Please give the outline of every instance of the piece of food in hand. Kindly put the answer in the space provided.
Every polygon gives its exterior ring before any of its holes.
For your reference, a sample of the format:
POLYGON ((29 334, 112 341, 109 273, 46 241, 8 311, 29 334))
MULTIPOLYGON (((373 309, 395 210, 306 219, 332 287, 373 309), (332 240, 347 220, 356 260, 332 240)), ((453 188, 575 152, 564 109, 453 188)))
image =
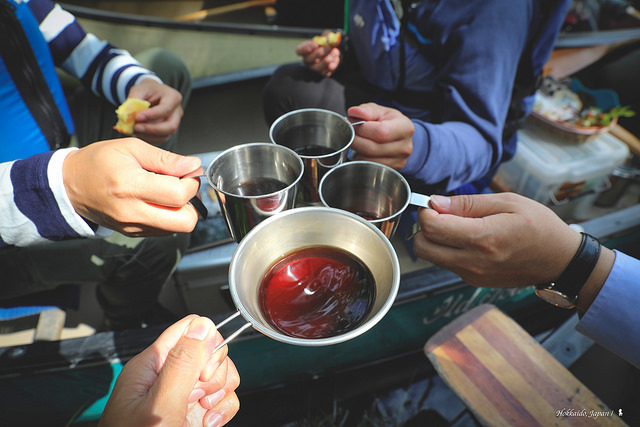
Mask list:
POLYGON ((338 47, 340 43, 342 37, 342 33, 338 32, 331 32, 325 35, 313 37, 313 41, 319 46, 325 46, 338 47))
POLYGON ((135 117, 137 113, 150 107, 150 103, 145 100, 134 98, 129 98, 119 106, 116 110, 118 120, 114 127, 114 129, 123 134, 132 136, 135 123, 135 117))

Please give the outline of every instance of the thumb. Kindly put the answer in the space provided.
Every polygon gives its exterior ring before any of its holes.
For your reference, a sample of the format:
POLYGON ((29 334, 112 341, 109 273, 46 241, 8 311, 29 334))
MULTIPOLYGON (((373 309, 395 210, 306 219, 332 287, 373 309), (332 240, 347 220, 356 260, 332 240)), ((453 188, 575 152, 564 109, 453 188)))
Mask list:
POLYGON ((213 338, 216 330, 212 321, 205 317, 197 317, 191 321, 185 333, 170 351, 162 368, 156 382, 153 387, 154 394, 167 397, 163 401, 171 407, 171 411, 166 412, 180 414, 186 410, 186 404, 197 383, 215 345, 213 338))
POLYGON ((472 195, 466 195, 450 196, 432 195, 430 203, 432 208, 441 214, 448 214, 470 218, 480 218, 499 213, 503 213, 511 211, 501 194, 476 194, 472 195))
POLYGON ((354 106, 349 108, 347 112, 348 116, 357 118, 368 121, 376 121, 381 117, 381 112, 378 106, 374 103, 366 103, 358 106, 354 106))

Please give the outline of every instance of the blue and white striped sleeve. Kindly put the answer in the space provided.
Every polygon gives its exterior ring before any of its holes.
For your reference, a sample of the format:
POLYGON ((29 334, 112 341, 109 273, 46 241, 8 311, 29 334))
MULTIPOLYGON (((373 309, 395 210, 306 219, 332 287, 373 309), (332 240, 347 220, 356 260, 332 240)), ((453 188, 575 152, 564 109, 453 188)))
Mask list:
POLYGON ((143 79, 150 78, 162 83, 161 79, 154 73, 144 68, 125 50, 119 49, 89 33, 85 32, 74 16, 59 5, 48 0, 29 0, 29 6, 39 23, 41 32, 49 45, 55 64, 79 79, 97 95, 103 97, 116 106, 124 102, 131 87, 143 79))
POLYGON ((28 158, 0 164, 0 210, 3 214, 0 223, 0 247, 9 245, 22 246, 68 239, 93 236, 94 232, 84 219, 76 213, 68 198, 62 179, 62 165, 67 155, 73 148, 39 154, 28 158))

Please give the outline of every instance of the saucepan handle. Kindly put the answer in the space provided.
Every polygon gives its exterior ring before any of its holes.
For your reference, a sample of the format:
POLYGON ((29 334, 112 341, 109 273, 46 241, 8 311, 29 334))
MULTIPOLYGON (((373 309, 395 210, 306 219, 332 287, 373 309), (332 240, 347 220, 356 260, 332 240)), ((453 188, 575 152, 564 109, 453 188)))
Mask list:
MULTIPOLYGON (((243 331, 252 326, 250 322, 247 322, 226 338, 215 348, 214 353, 224 346, 243 332, 243 331)), ((228 317, 224 320, 218 324, 216 326, 218 330, 232 320, 239 316, 241 312, 237 311, 228 317)))

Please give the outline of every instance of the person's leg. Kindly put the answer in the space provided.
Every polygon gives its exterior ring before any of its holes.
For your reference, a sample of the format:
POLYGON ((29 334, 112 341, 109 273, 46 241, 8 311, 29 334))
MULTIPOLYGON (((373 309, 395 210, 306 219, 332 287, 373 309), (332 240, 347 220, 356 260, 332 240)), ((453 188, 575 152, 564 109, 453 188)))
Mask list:
POLYGON ((151 238, 129 238, 114 232, 109 238, 77 239, 24 247, 9 247, 0 251, 0 270, 3 276, 0 292, 0 299, 13 298, 53 289, 64 284, 84 284, 97 283, 97 298, 112 329, 139 327, 144 323, 153 323, 151 319, 155 314, 158 296, 163 286, 172 275, 188 245, 189 235, 181 234, 151 238))
POLYGON ((270 78, 263 91, 263 107, 265 119, 269 127, 279 116, 294 110, 306 108, 318 108, 330 110, 343 115, 347 114, 348 107, 375 100, 375 91, 362 78, 355 64, 350 61, 347 65, 342 65, 332 77, 326 78, 312 71, 302 64, 289 64, 279 67, 270 78))
MULTIPOLYGON (((67 83, 65 89, 76 129, 75 135, 79 146, 81 147, 100 140, 119 138, 124 136, 112 128, 117 120, 115 112, 116 106, 96 96, 82 85, 76 84, 71 86, 67 83)), ((156 48, 144 51, 135 56, 142 66, 156 73, 164 83, 179 91, 183 96, 182 106, 184 111, 191 94, 192 82, 188 69, 178 56, 164 49, 156 48)), ((160 147, 173 151, 177 143, 178 137, 178 131, 167 142, 160 147)))
MULTIPOLYGON (((64 283, 97 283, 98 299, 112 328, 117 329, 145 321, 151 310, 158 308, 157 298, 162 287, 175 269, 179 255, 184 253, 189 240, 189 235, 169 237, 131 238, 115 233, 107 239, 89 239, 54 243, 41 247, 20 249, 12 248, 20 258, 21 267, 14 272, 18 280, 13 282, 21 287, 24 295, 43 289, 50 289, 64 283)), ((77 82, 62 78, 76 128, 76 136, 79 147, 96 141, 123 137, 112 128, 116 121, 115 106, 97 97, 77 82)), ((177 55, 162 49, 151 49, 136 55, 136 59, 146 68, 152 70, 168 85, 179 91, 183 96, 182 104, 185 109, 191 93, 191 77, 186 67, 177 55)), ((174 150, 177 140, 177 132, 162 147, 169 150, 174 150)), ((0 289, 0 298, 7 295, 0 289)))
POLYGON ((638 82, 637 71, 640 67, 640 41, 634 43, 618 48, 598 62, 579 72, 574 76, 589 89, 610 89, 617 92, 621 106, 628 106, 636 113, 634 117, 620 118, 619 124, 640 138, 640 86, 638 82))
POLYGON ((104 265, 108 275, 96 288, 96 296, 105 314, 106 328, 113 330, 119 330, 159 323, 176 321, 179 317, 160 306, 158 300, 161 290, 175 271, 189 244, 190 235, 181 233, 162 237, 144 238, 131 238, 118 233, 114 233, 105 239, 100 251, 92 256, 93 262, 104 265))
POLYGON ((265 118, 269 126, 280 116, 290 111, 305 108, 322 108, 346 115, 345 89, 340 83, 333 79, 323 77, 300 64, 288 64, 277 69, 266 84, 263 93, 263 106, 265 118))

